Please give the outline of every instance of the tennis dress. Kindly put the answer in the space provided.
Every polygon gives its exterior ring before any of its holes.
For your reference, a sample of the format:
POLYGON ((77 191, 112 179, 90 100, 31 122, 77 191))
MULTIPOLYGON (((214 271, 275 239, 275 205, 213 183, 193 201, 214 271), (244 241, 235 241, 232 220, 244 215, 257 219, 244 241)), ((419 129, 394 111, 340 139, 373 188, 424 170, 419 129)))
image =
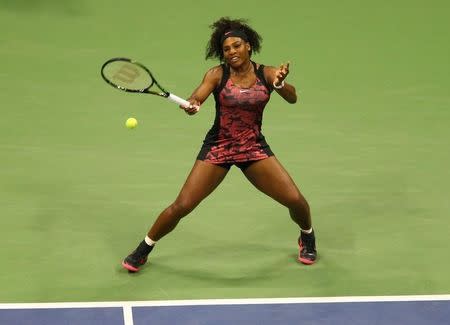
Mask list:
POLYGON ((213 92, 216 104, 216 110, 215 119, 213 125, 206 135, 199 153, 197 159, 207 162, 220 165, 225 164, 236 164, 261 160, 274 155, 261 132, 263 112, 266 105, 269 100, 272 89, 266 82, 263 71, 264 67, 262 64, 257 68, 256 64, 252 62, 256 76, 256 81, 254 85, 249 88, 240 88, 233 83, 230 77, 230 70, 229 66, 222 64, 223 76, 220 85, 213 92))

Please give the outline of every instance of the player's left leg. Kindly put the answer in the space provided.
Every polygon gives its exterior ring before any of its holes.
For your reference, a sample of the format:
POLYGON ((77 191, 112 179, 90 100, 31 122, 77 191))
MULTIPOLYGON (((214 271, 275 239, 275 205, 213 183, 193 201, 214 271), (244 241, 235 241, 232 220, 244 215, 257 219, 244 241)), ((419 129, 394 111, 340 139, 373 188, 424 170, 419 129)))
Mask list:
POLYGON ((248 180, 259 190, 269 196, 289 209, 290 216, 293 221, 298 224, 301 230, 299 240, 300 250, 299 261, 306 264, 313 264, 316 259, 315 237, 312 228, 312 224, 309 204, 301 193, 293 180, 275 156, 255 162, 242 171, 248 180))

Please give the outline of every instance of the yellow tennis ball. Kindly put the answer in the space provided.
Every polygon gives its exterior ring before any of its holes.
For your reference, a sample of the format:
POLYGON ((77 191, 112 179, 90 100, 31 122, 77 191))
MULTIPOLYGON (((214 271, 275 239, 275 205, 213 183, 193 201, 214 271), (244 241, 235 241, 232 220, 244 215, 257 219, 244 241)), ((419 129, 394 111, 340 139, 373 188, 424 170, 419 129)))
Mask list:
POLYGON ((125 124, 128 129, 134 129, 137 125, 138 123, 136 119, 134 118, 129 118, 127 119, 125 124))

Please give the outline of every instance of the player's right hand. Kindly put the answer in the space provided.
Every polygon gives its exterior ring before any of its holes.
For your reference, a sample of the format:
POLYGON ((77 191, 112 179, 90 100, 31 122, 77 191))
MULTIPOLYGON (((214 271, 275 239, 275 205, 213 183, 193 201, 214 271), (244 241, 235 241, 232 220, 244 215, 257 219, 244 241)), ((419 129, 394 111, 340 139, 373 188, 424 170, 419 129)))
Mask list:
POLYGON ((200 107, 200 102, 194 99, 189 99, 187 100, 191 103, 190 104, 188 107, 180 106, 180 108, 184 110, 188 115, 193 115, 197 113, 199 111, 200 107))

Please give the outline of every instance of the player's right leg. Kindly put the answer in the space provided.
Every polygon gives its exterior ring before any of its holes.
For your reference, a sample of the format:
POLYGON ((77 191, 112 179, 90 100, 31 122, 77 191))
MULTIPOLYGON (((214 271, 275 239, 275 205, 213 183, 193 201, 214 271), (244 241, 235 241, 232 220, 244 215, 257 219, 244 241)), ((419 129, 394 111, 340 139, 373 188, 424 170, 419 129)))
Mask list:
POLYGON ((164 210, 158 217, 148 232, 147 236, 131 254, 126 257, 122 263, 123 267, 133 272, 139 271, 139 269, 147 260, 148 255, 154 247, 154 243, 162 238, 174 229, 182 218, 188 214, 221 183, 228 171, 228 169, 212 164, 197 160, 194 165, 187 179, 175 201, 164 210))

